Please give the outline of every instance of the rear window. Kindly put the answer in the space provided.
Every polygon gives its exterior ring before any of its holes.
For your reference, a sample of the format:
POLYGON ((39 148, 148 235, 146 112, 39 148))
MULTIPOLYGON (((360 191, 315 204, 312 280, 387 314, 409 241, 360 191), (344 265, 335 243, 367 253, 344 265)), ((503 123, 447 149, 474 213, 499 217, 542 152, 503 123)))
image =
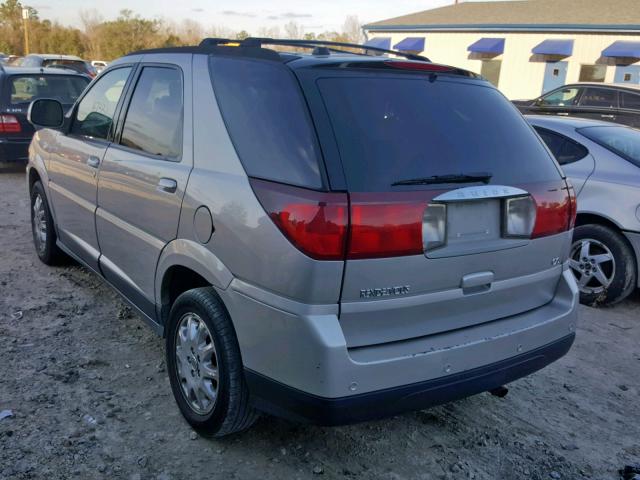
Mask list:
POLYGON ((632 163, 640 167, 640 131, 631 128, 619 126, 604 126, 602 127, 587 127, 578 129, 579 133, 632 163))
POLYGON ((87 71, 87 67, 84 61, 80 60, 60 59, 46 59, 42 61, 42 67, 57 67, 55 66, 63 67, 67 67, 73 69, 73 70, 82 72, 87 71))
POLYGON ((55 99, 64 105, 72 105, 80 95, 90 81, 84 77, 77 76, 49 75, 44 75, 34 75, 14 76, 10 77, 9 83, 11 104, 18 104, 29 103, 34 100, 41 98, 55 99))
POLYGON ((237 152, 249 176, 312 188, 321 188, 322 178, 319 169, 319 150, 314 130, 298 83, 290 69, 284 65, 271 61, 218 57, 211 57, 210 63, 211 73, 218 103, 237 152))
MULTIPOLYGON (((507 185, 556 179, 559 175, 558 169, 541 142, 515 108, 497 90, 475 83, 450 79, 440 76, 435 78, 411 77, 345 77, 319 79, 318 83, 334 128, 349 189, 353 191, 386 191, 399 189, 390 185, 401 180, 442 175, 487 172, 493 175, 490 183, 507 185)), ((442 188, 442 185, 434 185, 426 188, 442 188)))

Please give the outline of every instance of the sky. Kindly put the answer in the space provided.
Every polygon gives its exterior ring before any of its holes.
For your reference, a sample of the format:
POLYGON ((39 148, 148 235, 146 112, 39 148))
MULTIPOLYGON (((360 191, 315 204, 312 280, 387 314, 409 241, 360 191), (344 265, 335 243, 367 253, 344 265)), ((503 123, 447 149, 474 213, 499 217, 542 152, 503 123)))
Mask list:
POLYGON ((146 18, 160 18, 178 22, 184 19, 196 19, 205 26, 214 26, 223 27, 235 31, 244 30, 255 34, 259 28, 281 26, 292 20, 302 25, 305 32, 317 32, 339 30, 347 15, 356 15, 362 24, 451 4, 454 0, 302 0, 295 1, 287 0, 237 0, 231 1, 197 0, 42 0, 23 0, 22 3, 38 10, 40 18, 56 20, 65 25, 80 26, 80 19, 78 14, 80 10, 96 10, 103 19, 115 18, 120 10, 127 8, 146 18))

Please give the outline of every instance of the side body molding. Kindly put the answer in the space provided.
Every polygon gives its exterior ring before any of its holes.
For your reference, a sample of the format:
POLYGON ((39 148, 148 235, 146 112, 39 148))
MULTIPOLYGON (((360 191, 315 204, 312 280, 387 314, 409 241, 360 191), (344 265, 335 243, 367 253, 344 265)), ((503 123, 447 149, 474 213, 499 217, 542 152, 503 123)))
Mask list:
POLYGON ((166 273, 170 268, 178 266, 187 268, 197 273, 205 279, 213 286, 222 290, 226 290, 233 279, 233 275, 217 256, 204 246, 194 241, 186 239, 176 239, 169 243, 164 249, 160 256, 156 270, 155 283, 155 293, 157 316, 162 324, 168 312, 162 311, 162 283, 166 273))

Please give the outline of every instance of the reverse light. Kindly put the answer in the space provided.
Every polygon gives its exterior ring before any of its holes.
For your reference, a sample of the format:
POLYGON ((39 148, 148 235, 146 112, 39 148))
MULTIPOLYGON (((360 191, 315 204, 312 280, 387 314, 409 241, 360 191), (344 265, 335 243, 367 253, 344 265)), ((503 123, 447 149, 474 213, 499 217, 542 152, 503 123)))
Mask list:
POLYGON ((19 120, 13 115, 8 115, 4 114, 0 116, 0 133, 21 133, 21 126, 19 120))
POLYGON ((425 252, 434 250, 445 245, 446 241, 446 230, 447 210, 445 204, 429 204, 424 212, 422 228, 422 234, 423 248, 425 252))
POLYGON ((524 238, 530 238, 534 228, 536 220, 536 205, 534 199, 529 195, 510 198, 507 198, 504 203, 504 211, 503 236, 507 237, 524 238))

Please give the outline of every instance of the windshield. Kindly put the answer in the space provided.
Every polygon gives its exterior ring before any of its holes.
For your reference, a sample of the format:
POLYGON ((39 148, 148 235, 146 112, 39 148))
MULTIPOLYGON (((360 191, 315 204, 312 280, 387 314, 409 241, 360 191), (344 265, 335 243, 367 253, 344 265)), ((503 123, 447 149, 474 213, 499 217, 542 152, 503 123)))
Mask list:
POLYGON ((640 166, 640 131, 632 128, 620 126, 599 126, 597 127, 587 127, 578 129, 578 132, 607 149, 633 163, 637 166, 640 166))
POLYGON ((29 103, 34 100, 41 98, 55 99, 64 105, 72 105, 76 100, 89 82, 87 78, 80 76, 50 75, 22 75, 12 76, 10 80, 10 98, 11 104, 18 104, 29 103))
POLYGON ((334 129, 349 189, 353 191, 387 191, 402 188, 442 188, 442 185, 411 187, 391 186, 398 181, 445 175, 464 175, 485 172, 490 176, 489 184, 508 185, 550 180, 559 178, 558 169, 545 147, 516 109, 496 90, 476 82, 456 80, 444 77, 397 76, 348 76, 318 79, 318 84, 334 129))

